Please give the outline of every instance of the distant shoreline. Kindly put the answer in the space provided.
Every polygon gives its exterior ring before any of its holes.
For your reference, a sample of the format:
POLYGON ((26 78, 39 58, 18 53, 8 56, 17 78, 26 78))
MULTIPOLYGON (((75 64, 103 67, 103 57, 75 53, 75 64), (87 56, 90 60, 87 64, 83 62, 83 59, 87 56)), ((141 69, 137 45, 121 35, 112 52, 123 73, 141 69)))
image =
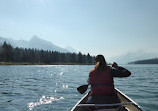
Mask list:
POLYGON ((140 60, 127 63, 129 64, 158 64, 158 58, 154 58, 152 59, 140 60))
POLYGON ((25 62, 21 63, 7 62, 0 62, 0 65, 93 65, 95 64, 85 63, 52 63, 48 64, 42 63, 27 63, 25 62))

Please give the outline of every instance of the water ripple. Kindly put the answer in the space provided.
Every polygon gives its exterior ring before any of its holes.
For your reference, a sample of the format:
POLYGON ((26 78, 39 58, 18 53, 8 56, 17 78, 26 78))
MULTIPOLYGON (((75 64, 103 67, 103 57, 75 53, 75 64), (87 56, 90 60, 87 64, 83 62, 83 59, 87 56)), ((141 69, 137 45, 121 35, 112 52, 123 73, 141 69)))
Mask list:
MULTIPOLYGON (((83 95, 79 94, 76 89, 79 86, 83 84, 87 84, 87 80, 89 71, 94 66, 70 65, 49 65, 51 66, 43 65, 45 66, 40 65, 34 66, 29 65, 27 66, 0 66, 0 110, 5 111, 31 111, 29 110, 36 111, 69 111, 83 95)), ((158 102, 158 85, 157 87, 158 79, 158 65, 126 65, 125 67, 131 71, 132 75, 127 78, 114 78, 115 86, 143 107, 147 111, 157 111, 158 107, 157 100, 158 102)))

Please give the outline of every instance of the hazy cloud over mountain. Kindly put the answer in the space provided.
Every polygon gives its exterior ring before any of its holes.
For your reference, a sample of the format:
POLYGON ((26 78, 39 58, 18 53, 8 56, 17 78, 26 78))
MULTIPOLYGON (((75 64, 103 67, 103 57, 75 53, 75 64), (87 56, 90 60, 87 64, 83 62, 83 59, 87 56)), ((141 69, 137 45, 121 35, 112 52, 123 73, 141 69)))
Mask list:
POLYGON ((120 56, 115 57, 111 57, 109 60, 109 62, 114 62, 114 61, 120 64, 126 64, 133 61, 142 60, 146 59, 157 58, 158 57, 158 53, 152 52, 148 52, 141 50, 140 50, 133 52, 129 52, 120 56))

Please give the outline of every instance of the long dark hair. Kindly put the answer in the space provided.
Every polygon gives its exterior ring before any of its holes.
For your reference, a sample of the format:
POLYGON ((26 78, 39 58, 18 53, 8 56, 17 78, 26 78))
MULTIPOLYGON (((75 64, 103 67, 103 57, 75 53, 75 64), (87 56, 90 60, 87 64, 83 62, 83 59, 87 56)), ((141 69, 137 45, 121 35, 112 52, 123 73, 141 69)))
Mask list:
POLYGON ((100 71, 102 70, 106 70, 107 66, 106 60, 105 59, 103 55, 97 55, 95 59, 96 63, 96 64, 95 68, 100 71))

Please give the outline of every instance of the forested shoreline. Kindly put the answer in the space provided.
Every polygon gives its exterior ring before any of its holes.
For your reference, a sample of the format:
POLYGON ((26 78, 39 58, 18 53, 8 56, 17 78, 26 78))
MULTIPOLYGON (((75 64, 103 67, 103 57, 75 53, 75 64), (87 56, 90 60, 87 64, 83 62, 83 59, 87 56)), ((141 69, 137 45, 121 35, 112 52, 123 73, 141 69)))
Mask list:
POLYGON ((5 42, 2 44, 0 44, 0 64, 28 64, 32 65, 36 64, 66 64, 94 64, 94 59, 95 57, 90 55, 89 52, 87 55, 83 54, 80 51, 78 54, 74 53, 62 53, 55 51, 49 51, 34 49, 20 48, 16 47, 16 48, 13 47, 9 44, 5 42))
POLYGON ((154 59, 141 60, 136 61, 128 63, 129 64, 158 64, 158 58, 152 58, 154 59))

